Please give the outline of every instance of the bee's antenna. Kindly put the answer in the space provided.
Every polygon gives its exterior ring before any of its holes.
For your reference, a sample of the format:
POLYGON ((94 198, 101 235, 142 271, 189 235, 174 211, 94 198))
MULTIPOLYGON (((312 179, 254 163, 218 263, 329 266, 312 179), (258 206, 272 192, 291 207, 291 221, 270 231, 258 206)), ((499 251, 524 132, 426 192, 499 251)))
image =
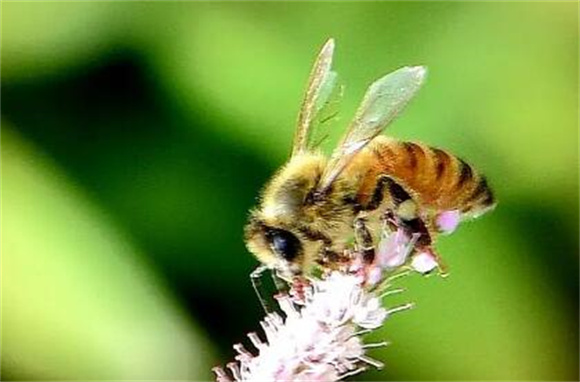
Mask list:
POLYGON ((263 308, 266 313, 271 313, 271 311, 268 307, 266 300, 262 294, 263 289, 262 286, 262 282, 261 280, 263 273, 269 268, 265 265, 259 265, 250 275, 250 279, 254 290, 263 308))

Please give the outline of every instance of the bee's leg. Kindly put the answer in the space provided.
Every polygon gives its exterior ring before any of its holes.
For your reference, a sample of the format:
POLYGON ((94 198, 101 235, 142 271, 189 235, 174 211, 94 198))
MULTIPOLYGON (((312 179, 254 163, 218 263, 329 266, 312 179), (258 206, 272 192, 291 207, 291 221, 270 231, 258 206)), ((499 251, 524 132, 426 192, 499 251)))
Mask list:
POLYGON ((424 221, 424 220, 419 217, 417 217, 407 220, 398 216, 399 227, 412 234, 414 233, 419 235, 415 245, 417 249, 424 247, 430 247, 433 242, 431 234, 424 221))
POLYGON ((389 230, 394 231, 401 229, 410 237, 416 236, 415 249, 416 253, 429 255, 438 265, 439 270, 444 275, 447 271, 447 267, 437 254, 433 248, 433 234, 423 218, 421 216, 417 203, 405 189, 393 179, 387 176, 382 176, 377 183, 377 187, 373 196, 370 202, 370 207, 378 208, 384 197, 381 193, 388 192, 391 202, 391 204, 382 216, 383 223, 389 230))
POLYGON ((364 262, 367 264, 373 263, 375 256, 375 250, 372 236, 366 224, 366 219, 361 216, 354 219, 354 236, 356 245, 358 250, 362 253, 364 262))
MULTIPOLYGON (((386 209, 381 218, 385 227, 392 231, 402 230, 410 237, 416 237, 416 241, 414 245, 416 254, 428 254, 438 265, 439 270, 443 275, 448 271, 446 266, 433 248, 433 235, 425 221, 421 216, 417 203, 407 191, 394 179, 386 175, 383 175, 378 178, 375 189, 367 204, 361 206, 362 210, 368 211, 372 211, 378 208, 382 205, 386 205, 386 209), (385 202, 385 195, 388 195, 388 200, 385 202)), ((356 222, 355 223, 355 238, 357 237, 356 222)), ((359 236, 365 236, 364 230, 359 236)))
POLYGON ((414 256, 411 264, 414 269, 421 273, 426 274, 430 273, 433 269, 437 268, 440 276, 445 277, 448 275, 448 266, 437 253, 432 246, 426 246, 422 247, 416 248, 416 253, 414 256))
MULTIPOLYGON (((424 220, 419 217, 409 220, 399 219, 399 227, 402 228, 410 234, 417 234, 419 235, 415 244, 415 261, 418 262, 425 256, 435 262, 440 273, 443 276, 447 275, 448 271, 448 267, 437 253, 433 247, 433 237, 429 229, 424 220)), ((414 267, 422 273, 428 273, 431 269, 424 271, 426 272, 421 271, 423 265, 414 267)))
POLYGON ((268 267, 264 265, 259 265, 250 275, 250 279, 254 290, 263 308, 266 313, 272 313, 273 311, 268 305, 267 301, 263 294, 264 288, 262 282, 262 277, 264 272, 268 270, 268 267))
POLYGON ((392 210, 388 209, 381 216, 381 221, 383 225, 383 228, 385 228, 389 230, 387 231, 394 232, 398 230, 400 224, 396 216, 392 210))

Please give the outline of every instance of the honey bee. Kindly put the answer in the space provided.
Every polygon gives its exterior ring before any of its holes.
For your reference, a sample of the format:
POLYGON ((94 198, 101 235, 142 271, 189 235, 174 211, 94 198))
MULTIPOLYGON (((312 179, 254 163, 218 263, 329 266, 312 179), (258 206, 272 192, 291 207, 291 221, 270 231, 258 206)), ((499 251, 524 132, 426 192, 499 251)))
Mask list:
POLYGON ((419 143, 399 141, 379 134, 391 123, 417 93, 426 78, 426 68, 419 66, 401 68, 375 81, 368 89, 352 121, 340 143, 328 159, 320 152, 316 132, 325 122, 328 111, 341 91, 337 83, 337 75, 331 68, 335 41, 331 39, 326 42, 315 62, 299 114, 290 159, 274 176, 264 188, 258 207, 251 212, 245 231, 246 246, 263 264, 261 269, 271 269, 288 278, 309 274, 315 266, 331 267, 339 260, 353 237, 356 245, 369 263, 373 261, 377 238, 373 233, 381 230, 384 223, 415 236, 414 250, 435 254, 433 247, 435 238, 445 230, 436 220, 444 213, 454 212, 460 221, 481 215, 495 206, 494 198, 485 178, 466 162, 446 151, 419 143))

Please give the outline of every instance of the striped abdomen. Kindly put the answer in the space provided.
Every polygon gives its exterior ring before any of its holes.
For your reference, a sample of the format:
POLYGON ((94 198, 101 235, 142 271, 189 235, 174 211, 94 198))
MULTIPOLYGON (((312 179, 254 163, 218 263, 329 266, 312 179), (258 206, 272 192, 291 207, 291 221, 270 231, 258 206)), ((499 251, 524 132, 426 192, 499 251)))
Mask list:
POLYGON ((384 174, 390 176, 408 191, 421 205, 441 211, 448 210, 457 210, 469 215, 482 213, 495 205, 493 195, 487 184, 485 177, 481 175, 467 163, 461 159, 445 151, 418 143, 397 141, 386 137, 378 137, 370 144, 369 153, 375 156, 375 164, 372 171, 373 176, 384 174))

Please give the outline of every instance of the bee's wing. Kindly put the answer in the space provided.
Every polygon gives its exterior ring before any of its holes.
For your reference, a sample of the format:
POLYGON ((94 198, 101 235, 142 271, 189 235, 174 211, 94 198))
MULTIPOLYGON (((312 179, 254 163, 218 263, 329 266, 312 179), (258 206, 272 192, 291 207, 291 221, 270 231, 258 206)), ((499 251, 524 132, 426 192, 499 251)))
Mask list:
POLYGON ((426 67, 416 66, 418 67, 404 67, 383 77, 376 81, 369 87, 357 112, 354 119, 338 147, 334 151, 329 163, 324 172, 319 185, 318 190, 322 192, 326 191, 338 176, 350 162, 366 145, 386 128, 404 108, 415 95, 423 83, 426 73, 426 67))
POLYGON ((338 78, 337 73, 331 70, 332 60, 334 48, 334 39, 329 39, 323 47, 316 60, 310 75, 308 85, 302 105, 299 113, 296 130, 293 143, 292 156, 312 149, 319 143, 322 136, 320 128, 323 124, 336 115, 336 111, 340 97, 342 96, 342 87, 338 83, 338 78))

